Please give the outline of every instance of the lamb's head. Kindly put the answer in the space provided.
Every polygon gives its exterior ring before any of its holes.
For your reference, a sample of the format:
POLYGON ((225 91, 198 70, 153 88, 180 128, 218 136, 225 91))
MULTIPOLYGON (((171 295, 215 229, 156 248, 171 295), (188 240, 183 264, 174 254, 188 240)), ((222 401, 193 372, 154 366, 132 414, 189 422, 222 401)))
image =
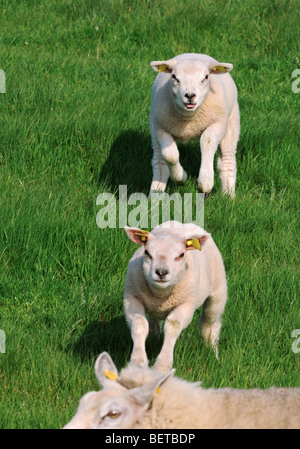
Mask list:
POLYGON ((154 61, 150 64, 153 70, 158 72, 171 73, 172 91, 175 105, 181 110, 193 113, 199 108, 207 96, 210 90, 210 75, 216 75, 223 74, 231 71, 233 67, 232 64, 226 63, 220 63, 214 60, 212 61, 204 61, 192 59, 187 59, 178 61, 174 58, 166 61, 154 61))
POLYGON ((155 373, 152 379, 148 381, 144 384, 135 388, 122 385, 121 379, 115 366, 108 353, 104 352, 98 358, 95 365, 96 376, 103 389, 98 392, 90 392, 84 395, 80 401, 79 406, 75 415, 72 419, 63 429, 130 429, 142 416, 149 406, 157 390, 167 379, 173 375, 174 369, 167 374, 155 373))
POLYGON ((143 272, 150 288, 152 287, 157 291, 163 291, 174 287, 183 278, 185 273, 188 268, 187 259, 186 255, 189 250, 201 249, 201 245, 205 242, 209 234, 205 232, 197 233, 193 232, 189 235, 180 236, 171 232, 167 229, 161 229, 159 233, 152 233, 136 228, 124 227, 129 238, 136 243, 144 246, 143 263, 143 272))

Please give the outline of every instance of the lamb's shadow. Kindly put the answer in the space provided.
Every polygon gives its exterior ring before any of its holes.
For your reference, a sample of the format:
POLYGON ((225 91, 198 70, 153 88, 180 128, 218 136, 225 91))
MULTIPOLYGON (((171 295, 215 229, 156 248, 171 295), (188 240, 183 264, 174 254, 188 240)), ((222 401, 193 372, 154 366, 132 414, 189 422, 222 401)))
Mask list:
POLYGON ((119 135, 115 140, 112 146, 108 157, 101 169, 100 174, 98 179, 98 183, 102 183, 111 190, 115 190, 118 185, 127 185, 130 191, 148 193, 150 186, 152 175, 152 169, 151 165, 152 153, 150 133, 146 135, 133 130, 127 130, 119 135))
MULTIPOLYGON (((151 162, 153 151, 151 145, 150 130, 148 135, 132 130, 127 130, 119 135, 115 140, 112 146, 108 157, 101 169, 98 179, 98 184, 103 183, 108 188, 113 191, 120 185, 127 185, 129 191, 148 194, 152 178, 152 169, 151 162)), ((180 160, 188 175, 196 179, 199 173, 200 163, 201 159, 199 142, 191 142, 187 144, 183 144, 179 142, 178 147, 180 155, 180 160)))
MULTIPOLYGON (((105 322, 94 321, 88 324, 79 338, 67 348, 67 349, 80 358, 82 362, 87 362, 88 360, 96 358, 99 354, 105 351, 109 353, 119 368, 126 366, 129 362, 133 344, 129 328, 124 317, 117 317, 105 322)), ((157 356, 160 350, 162 342, 162 338, 149 336, 146 342, 146 349, 149 360, 154 360, 157 356)))

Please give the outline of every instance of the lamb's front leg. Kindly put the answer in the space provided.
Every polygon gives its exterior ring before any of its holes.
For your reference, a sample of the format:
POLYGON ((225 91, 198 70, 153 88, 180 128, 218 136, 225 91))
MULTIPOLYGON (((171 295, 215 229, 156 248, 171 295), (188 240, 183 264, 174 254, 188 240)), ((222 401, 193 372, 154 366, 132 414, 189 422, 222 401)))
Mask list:
POLYGON ((154 365, 154 368, 162 372, 168 372, 172 368, 173 362, 173 354, 176 341, 180 334, 182 330, 188 326, 192 320, 194 311, 190 304, 185 303, 179 306, 172 311, 168 316, 165 321, 164 328, 164 340, 162 348, 158 356, 154 365))
POLYGON ((167 183, 169 176, 169 169, 163 157, 158 143, 156 141, 153 144, 153 151, 152 166, 153 174, 152 181, 150 189, 149 198, 152 193, 160 193, 165 191, 167 183))
POLYGON ((183 183, 187 180, 187 175, 185 171, 181 165, 179 161, 179 152, 175 141, 173 137, 168 133, 164 131, 159 131, 157 135, 159 145, 161 149, 161 153, 168 167, 171 178, 177 183, 183 183))
POLYGON ((148 335, 149 329, 149 324, 147 319, 145 315, 145 311, 144 307, 139 300, 132 296, 124 298, 124 310, 126 319, 131 331, 131 335, 133 340, 133 347, 131 355, 131 363, 135 365, 144 366, 148 366, 148 360, 145 348, 145 342, 148 335))
POLYGON ((212 189, 214 184, 214 169, 213 167, 214 157, 220 142, 224 136, 226 131, 226 126, 221 122, 215 122, 205 130, 200 139, 201 159, 201 165, 199 175, 197 182, 200 190, 205 193, 209 193, 212 189))

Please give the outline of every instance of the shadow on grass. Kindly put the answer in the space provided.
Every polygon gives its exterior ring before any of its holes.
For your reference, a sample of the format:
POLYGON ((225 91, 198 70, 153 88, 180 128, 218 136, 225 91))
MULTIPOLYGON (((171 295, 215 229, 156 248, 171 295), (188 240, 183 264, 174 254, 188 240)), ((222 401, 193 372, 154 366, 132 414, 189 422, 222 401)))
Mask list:
MULTIPOLYGON (((116 364, 120 369, 129 363, 133 344, 129 328, 124 318, 125 317, 117 317, 105 322, 94 321, 87 325, 80 337, 73 343, 69 345, 68 350, 80 358, 83 363, 94 358, 104 351, 108 352, 116 364)), ((150 336, 146 342, 146 349, 149 360, 154 360, 158 354, 162 344, 162 337, 155 338, 150 336)))
POLYGON ((115 140, 111 148, 109 155, 102 168, 98 180, 98 184, 103 183, 107 187, 113 191, 120 185, 127 185, 129 193, 136 192, 148 193, 152 177, 152 165, 151 167, 152 152, 150 134, 146 135, 132 130, 128 130, 120 134, 115 140))
MULTIPOLYGON (((151 145, 150 130, 148 135, 133 130, 129 130, 120 134, 115 140, 111 148, 109 155, 102 168, 97 181, 98 184, 103 184, 113 191, 120 185, 128 185, 128 193, 139 192, 148 194, 152 178, 152 167, 151 163, 153 151, 151 145)), ((196 179, 199 173, 201 157, 199 143, 193 142, 185 145, 180 143, 178 145, 181 163, 189 175, 196 179)))

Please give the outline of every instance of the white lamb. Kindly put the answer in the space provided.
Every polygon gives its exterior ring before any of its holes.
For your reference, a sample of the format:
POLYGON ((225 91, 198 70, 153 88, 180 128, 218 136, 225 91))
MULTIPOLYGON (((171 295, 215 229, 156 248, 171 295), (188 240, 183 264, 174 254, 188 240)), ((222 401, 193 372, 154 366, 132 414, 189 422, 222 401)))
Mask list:
POLYGON ((212 345, 218 358, 217 346, 221 325, 221 318, 227 299, 227 286, 224 266, 222 257, 210 234, 203 229, 193 224, 183 224, 172 220, 156 227, 149 233, 138 228, 125 228, 128 237, 136 243, 142 245, 135 253, 129 262, 127 272, 124 293, 124 308, 126 319, 130 327, 133 341, 133 348, 131 356, 131 363, 145 367, 148 363, 145 344, 149 329, 154 332, 158 330, 160 320, 165 320, 164 327, 164 340, 162 348, 155 363, 155 368, 163 372, 169 371, 173 363, 173 352, 176 341, 182 330, 187 327, 192 320, 194 311, 203 304, 203 309, 200 322, 202 334, 206 342, 212 345), (145 314, 150 316, 149 324, 145 314))
POLYGON ((201 191, 207 193, 213 188, 214 181, 213 160, 219 144, 220 152, 218 166, 223 192, 234 197, 235 193, 236 171, 236 162, 235 155, 240 129, 239 107, 237 100, 237 89, 230 73, 234 65, 227 63, 220 63, 209 56, 201 54, 191 53, 180 55, 166 61, 153 61, 150 65, 154 71, 159 72, 153 84, 150 117, 150 128, 154 153, 152 161, 153 171, 153 178, 150 193, 165 190, 169 174, 176 183, 182 183, 186 181, 187 175, 179 161, 179 154, 176 141, 186 142, 200 139, 201 157, 201 166, 197 182, 201 191))
POLYGON ((259 429, 300 428, 300 388, 272 388, 265 390, 257 389, 243 390, 227 388, 219 389, 204 389, 200 387, 200 383, 192 383, 173 377, 174 370, 166 374, 162 374, 150 368, 142 368, 131 365, 121 371, 120 376, 109 355, 105 352, 98 357, 95 366, 96 376, 103 390, 99 392, 89 392, 81 398, 76 414, 64 428, 69 429, 219 429, 259 429))

